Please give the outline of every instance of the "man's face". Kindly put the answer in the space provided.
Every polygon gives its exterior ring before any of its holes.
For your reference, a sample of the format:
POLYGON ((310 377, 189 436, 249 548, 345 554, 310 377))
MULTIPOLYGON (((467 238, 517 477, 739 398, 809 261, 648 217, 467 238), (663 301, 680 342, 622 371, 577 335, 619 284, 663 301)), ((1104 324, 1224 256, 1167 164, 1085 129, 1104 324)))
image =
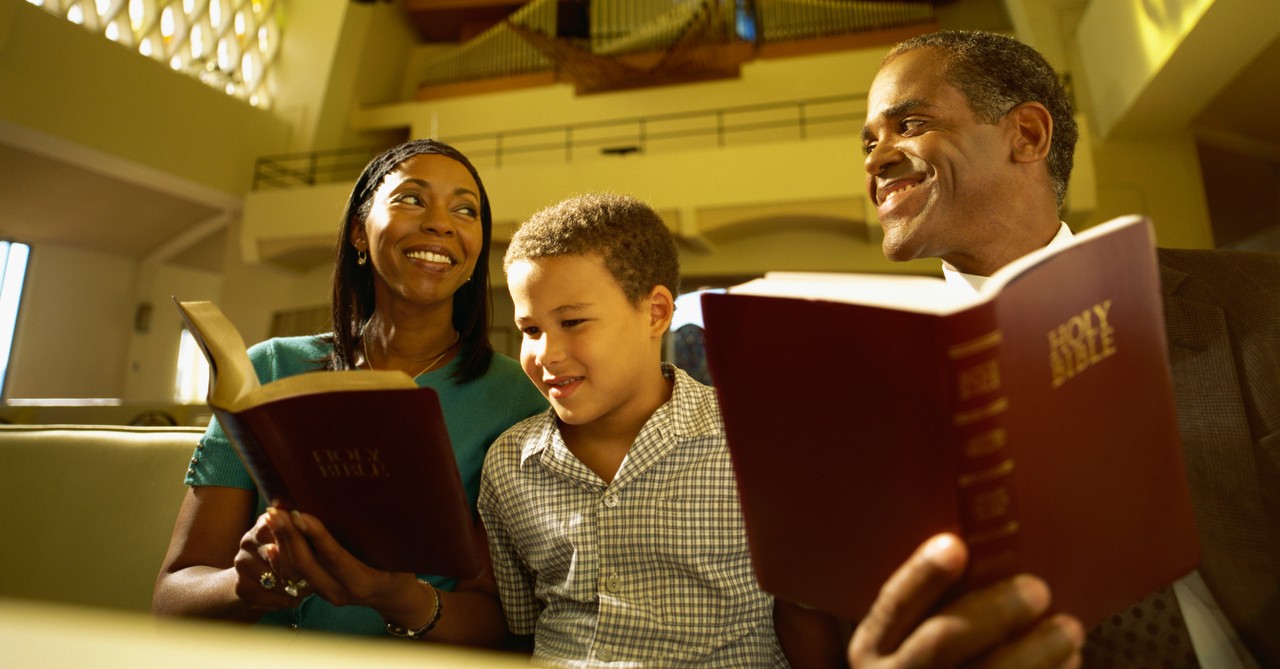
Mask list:
POLYGON ((934 49, 918 49, 901 54, 885 64, 874 79, 868 97, 867 119, 862 134, 868 195, 874 203, 884 232, 883 250, 887 258, 897 261, 937 256, 959 267, 968 265, 990 245, 995 227, 990 224, 1008 198, 1015 196, 1010 187, 1012 132, 1004 119, 994 125, 983 123, 974 113, 965 95, 942 77, 943 57, 934 49))

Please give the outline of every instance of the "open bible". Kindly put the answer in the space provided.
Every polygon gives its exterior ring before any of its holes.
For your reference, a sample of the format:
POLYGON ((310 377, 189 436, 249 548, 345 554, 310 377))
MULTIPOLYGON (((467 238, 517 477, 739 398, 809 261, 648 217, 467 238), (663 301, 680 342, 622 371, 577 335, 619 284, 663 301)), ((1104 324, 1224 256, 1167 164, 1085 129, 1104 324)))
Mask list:
POLYGON ((435 390, 420 387, 404 372, 359 370, 310 372, 261 384, 237 329, 212 302, 177 302, 181 315, 212 365, 208 403, 263 495, 275 505, 314 514, 347 550, 374 568, 458 577, 474 577, 481 568, 472 518, 435 390))
POLYGON ((972 554, 965 587, 978 586, 1023 570, 1042 576, 1052 588, 1055 606, 1080 618, 1087 628, 1191 571, 1200 559, 1172 396, 1157 265, 1150 223, 1130 216, 1088 229, 1063 247, 1037 251, 1001 269, 976 291, 958 291, 935 277, 810 274, 776 274, 702 298, 708 361, 719 395, 757 576, 767 592, 856 621, 865 615, 880 586, 920 542, 936 532, 950 531, 964 537, 972 554))

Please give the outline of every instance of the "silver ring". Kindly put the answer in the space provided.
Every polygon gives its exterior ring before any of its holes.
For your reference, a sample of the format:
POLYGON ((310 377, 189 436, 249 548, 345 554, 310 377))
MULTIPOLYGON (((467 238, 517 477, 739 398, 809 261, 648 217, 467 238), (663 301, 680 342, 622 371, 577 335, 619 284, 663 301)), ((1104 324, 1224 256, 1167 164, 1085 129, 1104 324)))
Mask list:
POLYGON ((304 579, 300 579, 297 581, 287 581, 283 589, 285 593, 292 597, 297 597, 302 589, 307 588, 310 584, 304 579))
POLYGON ((277 585, 276 577, 272 571, 267 571, 260 575, 259 582, 264 589, 271 590, 277 585))

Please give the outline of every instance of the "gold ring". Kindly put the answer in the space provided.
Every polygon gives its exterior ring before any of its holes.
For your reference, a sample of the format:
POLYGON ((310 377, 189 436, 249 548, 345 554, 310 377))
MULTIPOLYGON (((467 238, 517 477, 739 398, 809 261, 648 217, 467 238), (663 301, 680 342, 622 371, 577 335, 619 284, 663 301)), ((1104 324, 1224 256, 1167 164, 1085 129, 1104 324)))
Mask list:
POLYGON ((268 590, 272 590, 276 585, 276 578, 273 572, 269 571, 265 571, 259 578, 259 582, 262 587, 268 590))

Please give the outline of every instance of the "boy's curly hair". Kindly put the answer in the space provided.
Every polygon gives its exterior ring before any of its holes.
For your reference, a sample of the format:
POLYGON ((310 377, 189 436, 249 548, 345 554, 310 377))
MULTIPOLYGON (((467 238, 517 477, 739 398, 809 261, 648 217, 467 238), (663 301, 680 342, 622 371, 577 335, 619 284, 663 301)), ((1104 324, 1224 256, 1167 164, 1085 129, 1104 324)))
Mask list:
POLYGON ((516 261, 558 256, 600 254, 606 267, 631 303, 636 306, 657 285, 666 286, 674 296, 679 294, 679 270, 678 255, 672 235, 659 215, 645 203, 630 196, 611 193, 596 193, 575 196, 537 212, 516 231, 506 251, 503 266, 505 271, 516 261))

